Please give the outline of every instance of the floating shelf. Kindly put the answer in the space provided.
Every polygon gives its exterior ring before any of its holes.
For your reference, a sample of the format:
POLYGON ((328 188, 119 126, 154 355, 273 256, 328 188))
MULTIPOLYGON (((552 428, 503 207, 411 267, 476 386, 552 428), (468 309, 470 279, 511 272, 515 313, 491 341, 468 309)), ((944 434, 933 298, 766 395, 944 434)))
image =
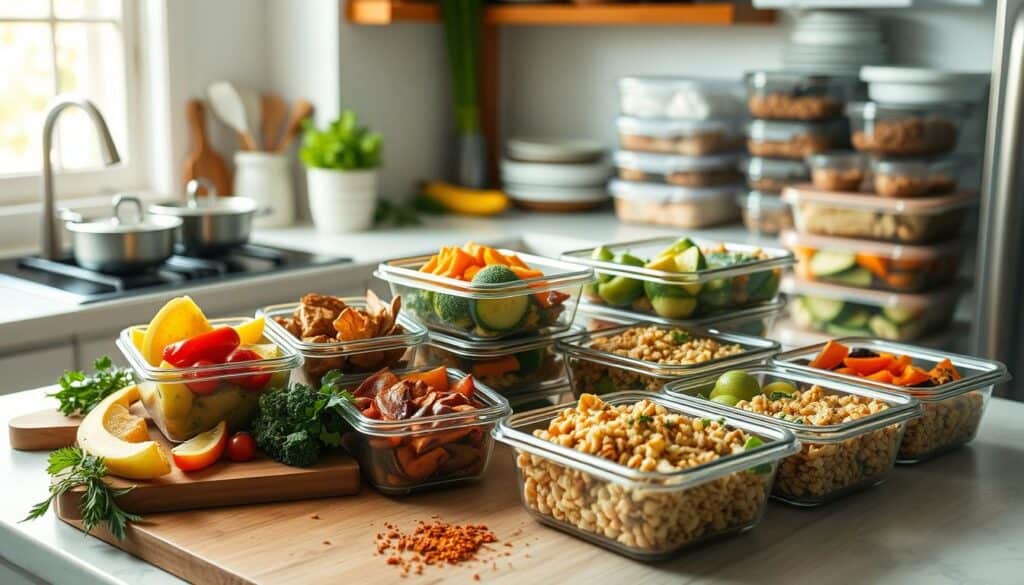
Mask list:
MULTIPOLYGON (((775 12, 770 10, 757 10, 744 3, 718 2, 695 4, 670 3, 642 4, 635 3, 582 5, 566 4, 525 4, 489 5, 485 8, 484 17, 485 24, 511 26, 603 26, 626 25, 701 25, 724 26, 739 24, 767 24, 775 21, 775 12)), ((346 18, 356 24, 382 26, 404 22, 435 22, 440 20, 440 9, 436 3, 395 0, 346 0, 346 18)))

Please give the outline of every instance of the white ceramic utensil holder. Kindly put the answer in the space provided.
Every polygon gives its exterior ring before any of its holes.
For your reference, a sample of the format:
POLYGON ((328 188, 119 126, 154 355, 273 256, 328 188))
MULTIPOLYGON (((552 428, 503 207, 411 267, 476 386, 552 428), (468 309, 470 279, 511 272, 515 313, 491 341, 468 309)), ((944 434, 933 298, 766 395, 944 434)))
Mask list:
POLYGON ((366 230, 372 227, 377 201, 378 169, 344 171, 335 169, 307 168, 307 188, 311 218, 318 232, 330 234, 347 233, 366 230))
POLYGON ((281 227, 293 224, 295 220, 295 205, 292 178, 289 167, 290 163, 290 155, 253 151, 238 151, 234 157, 236 172, 234 186, 235 194, 255 199, 260 208, 270 209, 254 217, 254 226, 266 228, 281 227))

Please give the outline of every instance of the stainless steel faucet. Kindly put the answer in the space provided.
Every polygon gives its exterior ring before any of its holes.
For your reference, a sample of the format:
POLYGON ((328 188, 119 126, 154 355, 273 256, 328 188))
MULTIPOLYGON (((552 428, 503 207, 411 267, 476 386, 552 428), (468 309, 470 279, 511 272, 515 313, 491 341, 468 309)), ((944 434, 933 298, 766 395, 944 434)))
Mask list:
POLYGON ((120 157, 104 118, 96 106, 90 100, 71 94, 59 94, 49 104, 43 128, 42 143, 43 150, 42 173, 43 199, 42 230, 42 243, 41 250, 43 257, 52 260, 58 259, 61 252, 60 233, 55 212, 53 177, 51 157, 53 131, 57 120, 62 111, 71 106, 77 106, 87 113, 96 128, 99 137, 101 154, 106 165, 110 166, 120 162, 120 157))

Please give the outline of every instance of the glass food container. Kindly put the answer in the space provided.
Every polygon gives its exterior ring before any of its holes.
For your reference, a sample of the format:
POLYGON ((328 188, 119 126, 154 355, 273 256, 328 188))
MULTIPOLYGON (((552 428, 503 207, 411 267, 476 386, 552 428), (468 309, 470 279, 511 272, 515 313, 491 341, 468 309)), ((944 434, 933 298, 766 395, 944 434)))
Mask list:
POLYGON ((873 184, 875 193, 883 197, 901 198, 906 197, 920 197, 930 195, 949 193, 955 191, 958 185, 958 174, 964 163, 955 157, 943 157, 933 160, 911 159, 877 159, 872 162, 873 184))
POLYGON ((977 193, 962 193, 906 199, 894 199, 867 194, 833 193, 812 188, 786 187, 781 197, 792 206, 796 229, 803 233, 837 236, 914 244, 956 238, 968 216, 967 210, 978 204, 977 193))
POLYGON ((754 156, 746 159, 741 168, 745 171, 748 186, 753 190, 771 193, 778 193, 785 187, 810 181, 809 169, 804 161, 784 159, 758 157, 754 156))
POLYGON ((909 356, 913 364, 929 370, 937 364, 948 359, 960 374, 961 379, 930 387, 905 387, 879 382, 865 378, 812 368, 808 364, 824 347, 824 343, 792 350, 776 356, 774 362, 781 367, 812 374, 819 374, 858 384, 911 396, 920 401, 923 412, 921 416, 909 421, 897 457, 897 463, 917 463, 947 452, 967 443, 975 437, 988 401, 996 385, 1008 382, 1012 378, 1002 363, 915 346, 867 338, 850 337, 834 340, 852 348, 864 348, 880 353, 909 356))
POLYGON ((807 158, 807 163, 811 170, 811 181, 816 188, 828 191, 849 192, 855 192, 860 191, 867 177, 868 160, 862 153, 851 151, 832 151, 813 155, 807 158))
POLYGON ((798 451, 792 432, 755 420, 734 410, 726 410, 711 403, 639 392, 621 392, 601 397, 607 403, 617 407, 647 399, 678 415, 691 419, 724 420, 724 424, 757 438, 759 446, 678 471, 642 471, 534 436, 534 431, 547 428, 565 407, 557 406, 515 415, 501 422, 494 432, 496 439, 515 448, 520 493, 525 509, 539 522, 631 558, 648 561, 674 557, 687 548, 710 539, 749 530, 760 521, 779 459, 798 451))
MULTIPOLYGON (((772 495, 781 501, 798 506, 814 506, 823 504, 855 491, 882 483, 893 468, 907 422, 921 413, 920 403, 910 396, 867 388, 820 375, 794 371, 770 365, 741 368, 759 382, 762 388, 774 382, 784 382, 803 390, 817 385, 828 395, 852 396, 884 402, 888 407, 854 420, 834 424, 818 425, 807 423, 800 416, 792 420, 753 412, 751 401, 743 402, 748 408, 721 405, 726 409, 747 414, 755 419, 792 431, 801 444, 800 452, 788 457, 780 463, 772 495)), ((716 375, 699 378, 688 378, 668 385, 665 389, 670 395, 707 396, 717 380, 716 375)))
MULTIPOLYGON (((602 279, 621 277, 638 282, 637 287, 643 289, 628 305, 618 307, 632 310, 641 320, 643 314, 653 314, 671 319, 689 319, 713 315, 724 316, 736 310, 776 299, 783 268, 793 264, 793 255, 785 249, 722 242, 698 238, 690 239, 704 251, 724 247, 726 255, 734 253, 762 255, 760 259, 744 261, 719 267, 682 272, 619 264, 591 258, 592 249, 573 250, 563 253, 562 259, 594 268, 602 279)), ((672 236, 605 245, 615 255, 627 252, 640 258, 653 258, 677 241, 672 236)), ((590 303, 609 304, 605 298, 588 290, 585 300, 590 303)))
POLYGON ((898 341, 911 341, 950 325, 961 289, 955 283, 926 293, 915 294, 868 290, 791 278, 783 280, 782 289, 789 297, 789 313, 795 323, 802 328, 821 331, 837 336, 869 336, 898 341))
POLYGON ((822 122, 785 121, 757 119, 749 122, 747 126, 747 147, 750 154, 759 157, 771 157, 798 160, 803 160, 812 155, 828 151, 843 145, 846 137, 846 126, 844 120, 833 120, 822 122))
POLYGON ((766 192, 753 190, 747 193, 742 193, 737 196, 737 202, 740 207, 744 225, 749 232, 759 235, 776 235, 782 231, 793 228, 792 212, 789 205, 782 200, 780 196, 766 192))
POLYGON ((738 81, 728 80, 649 76, 645 77, 626 77, 618 80, 618 85, 621 114, 639 118, 665 118, 670 119, 701 120, 712 118, 729 118, 744 115, 744 88, 738 81))
POLYGON ((572 328, 559 334, 528 337, 484 342, 468 342, 462 339, 436 332, 431 333, 429 341, 421 350, 422 359, 428 364, 440 364, 470 373, 478 380, 508 398, 516 395, 543 392, 568 384, 561 354, 555 351, 555 340, 580 333, 581 328, 572 328))
POLYGON ((737 167, 738 159, 737 155, 688 156, 622 151, 616 151, 613 155, 619 178, 630 181, 640 181, 659 182, 686 187, 704 187, 722 185, 734 185, 742 179, 737 167))
MULTIPOLYGON (((376 489, 389 495, 403 495, 422 490, 476 480, 484 476, 493 446, 491 432, 499 420, 509 415, 511 410, 506 399, 482 383, 476 383, 474 396, 480 408, 468 411, 394 421, 378 420, 364 416, 349 400, 341 402, 342 416, 351 428, 343 435, 342 442, 348 452, 358 461, 364 477, 376 489)), ((336 388, 351 391, 370 375, 352 375, 339 379, 336 388)), ((459 370, 448 369, 449 383, 453 385, 467 375, 459 370)), ((394 373, 400 377, 404 374, 425 371, 432 368, 415 368, 394 373)))
MULTIPOLYGON (((768 339, 707 329, 688 328, 682 329, 651 323, 639 322, 614 328, 585 333, 559 341, 556 348, 565 355, 571 388, 575 396, 588 393, 601 395, 622 390, 644 390, 654 392, 660 391, 665 384, 682 377, 700 376, 715 371, 723 371, 767 360, 779 350, 779 344, 768 339), (670 364, 614 353, 595 346, 608 338, 618 336, 628 331, 655 325, 666 333, 675 330, 692 339, 695 346, 686 350, 697 356, 694 364, 670 364), (739 353, 718 355, 715 347, 740 345, 739 353)), ((668 348, 661 348, 653 338, 646 346, 654 355, 660 355, 668 348)))
POLYGON ((684 155, 689 156, 704 156, 714 154, 731 152, 742 149, 745 143, 742 119, 679 120, 651 119, 621 117, 616 120, 620 146, 623 150, 684 155))
POLYGON ((544 272, 540 277, 501 283, 482 283, 466 281, 418 271, 431 256, 420 256, 389 261, 379 265, 373 276, 389 282, 392 294, 403 296, 403 311, 417 319, 429 329, 472 340, 489 340, 524 335, 540 335, 567 330, 574 315, 566 308, 574 306, 583 285, 593 280, 593 272, 587 268, 565 262, 503 249, 500 253, 515 255, 532 268, 544 272))
POLYGON ((573 396, 567 383, 565 385, 552 389, 510 396, 508 398, 511 409, 515 413, 527 412, 556 405, 565 405, 574 400, 573 396))
POLYGON ((757 337, 766 337, 785 308, 784 299, 778 299, 733 312, 724 317, 714 316, 689 320, 678 320, 662 318, 655 315, 638 315, 632 312, 603 305, 584 303, 577 309, 575 323, 591 331, 596 331, 634 323, 639 320, 672 327, 684 328, 713 329, 718 331, 739 333, 757 337))
POLYGON ((953 151, 957 144, 960 126, 970 110, 961 104, 921 105, 884 105, 874 102, 850 103, 846 109, 852 132, 851 140, 855 149, 862 152, 882 156, 920 156, 946 154, 953 151))
MULTIPOLYGON (((167 439, 173 442, 183 442, 214 427, 223 419, 231 430, 243 429, 257 415, 259 396, 264 393, 281 389, 288 385, 291 374, 302 365, 302 357, 288 344, 288 340, 271 328, 266 329, 260 344, 248 346, 266 359, 183 368, 163 368, 149 364, 132 342, 132 329, 144 332, 148 325, 137 325, 121 330, 116 344, 134 371, 137 378, 143 405, 154 422, 167 439)), ((236 326, 250 321, 252 317, 210 319, 211 328, 236 326)))
POLYGON ((614 198, 616 214, 621 221, 628 223, 663 225, 688 229, 704 227, 732 221, 739 215, 734 200, 735 193, 740 190, 738 185, 734 185, 694 188, 655 183, 626 181, 617 179, 610 182, 609 189, 614 198))
POLYGON ((875 290, 886 290, 904 293, 922 292, 955 280, 963 252, 968 246, 967 242, 957 240, 929 245, 907 245, 823 236, 787 231, 781 235, 780 241, 795 254, 797 261, 793 271, 802 279, 875 290))
MULTIPOLYGON (((319 387, 324 374, 331 370, 338 370, 345 374, 362 373, 371 373, 385 367, 394 368, 408 367, 414 363, 418 346, 427 339, 427 329, 401 312, 396 321, 405 330, 401 333, 392 335, 347 341, 335 341, 323 343, 315 343, 296 338, 276 321, 276 317, 291 317, 299 303, 286 303, 265 307, 258 312, 266 316, 266 327, 271 329, 295 351, 304 357, 302 369, 296 371, 296 380, 314 387, 319 387)), ((366 297, 346 297, 341 299, 348 307, 366 309, 366 297)))
POLYGON ((857 77, 838 77, 782 71, 758 71, 745 75, 748 97, 748 109, 752 117, 764 119, 787 120, 825 120, 841 116, 846 102, 852 98, 858 82, 857 77))

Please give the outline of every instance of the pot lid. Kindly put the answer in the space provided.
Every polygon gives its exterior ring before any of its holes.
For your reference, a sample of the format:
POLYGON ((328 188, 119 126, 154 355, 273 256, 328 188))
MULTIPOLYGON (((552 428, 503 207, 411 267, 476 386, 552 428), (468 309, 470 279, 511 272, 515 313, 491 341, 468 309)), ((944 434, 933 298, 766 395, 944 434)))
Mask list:
POLYGON ((119 195, 113 199, 114 216, 96 220, 86 221, 78 214, 66 211, 62 212, 62 217, 66 222, 65 227, 70 231, 80 233, 111 234, 121 234, 173 230, 181 225, 181 220, 175 217, 148 215, 144 214, 142 204, 138 197, 123 195, 119 195), (134 207, 134 212, 127 211, 129 207, 134 207))
POLYGON ((150 212, 157 215, 187 217, 211 215, 229 215, 253 213, 257 211, 257 202, 250 198, 234 196, 219 196, 212 182, 203 178, 190 180, 187 186, 187 201, 171 201, 150 206, 150 212), (206 188, 207 196, 199 197, 199 188, 206 188))

